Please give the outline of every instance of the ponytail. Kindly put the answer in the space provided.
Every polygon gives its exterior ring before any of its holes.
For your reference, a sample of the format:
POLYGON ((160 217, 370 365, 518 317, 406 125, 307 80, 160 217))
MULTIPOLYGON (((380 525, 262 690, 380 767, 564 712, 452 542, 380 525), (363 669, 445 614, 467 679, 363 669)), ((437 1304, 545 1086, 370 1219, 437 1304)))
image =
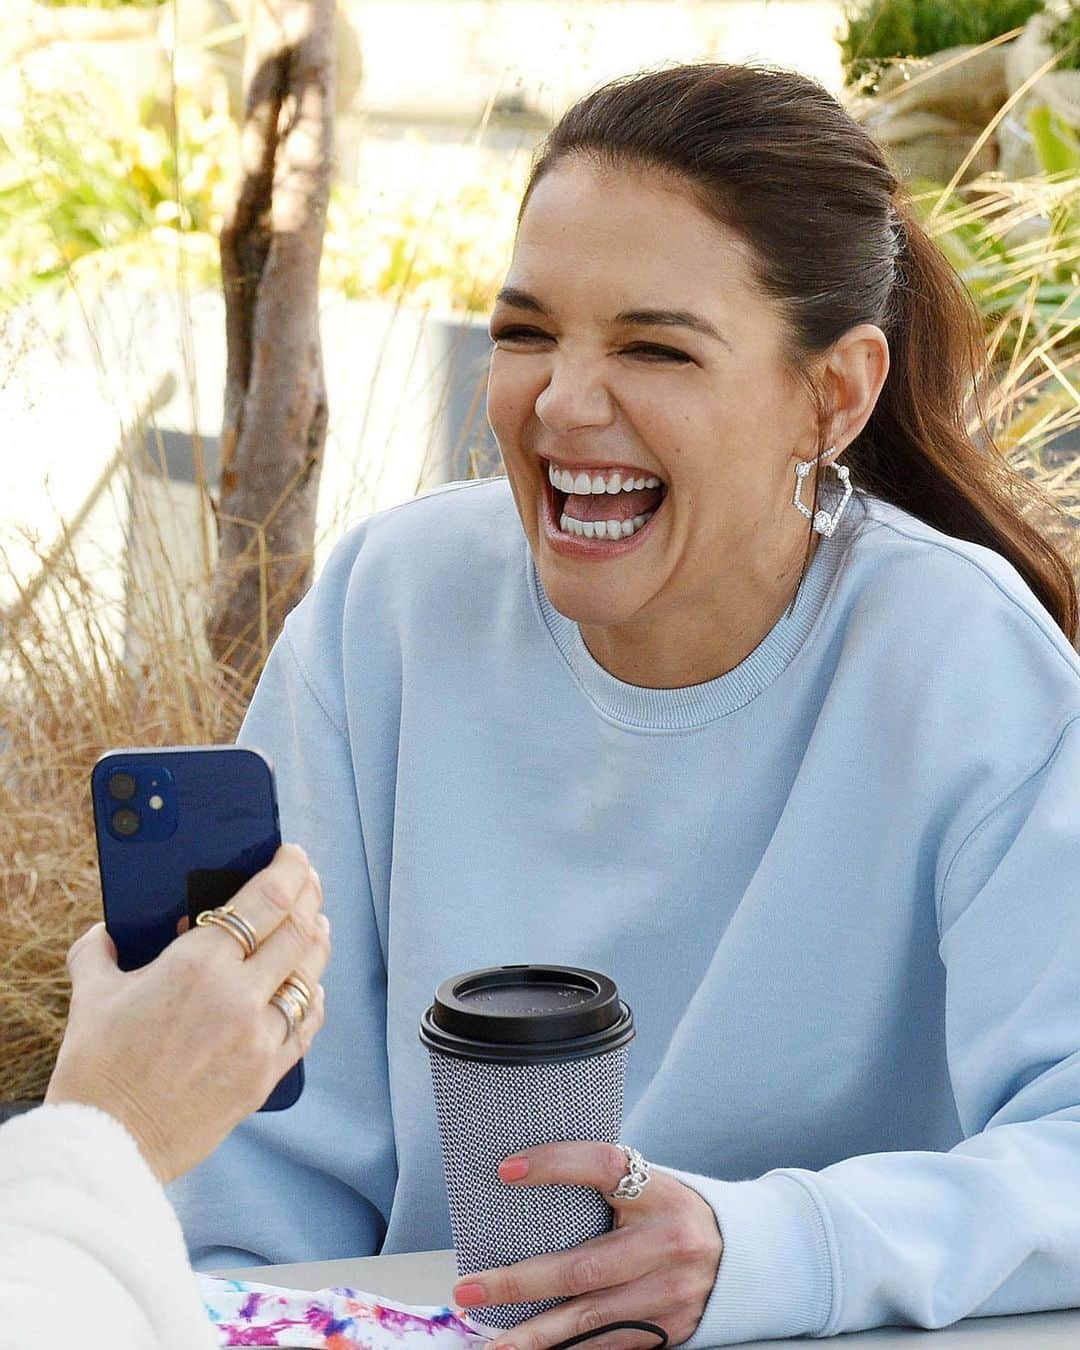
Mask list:
POLYGON ((991 548, 1008 558, 1072 643, 1076 640, 1078 621, 1076 586, 1063 556, 1025 518, 1029 508, 1057 509, 1033 484, 1009 466, 985 430, 980 448, 968 433, 965 413, 972 404, 984 429, 979 389, 986 357, 981 322, 970 296, 939 249, 907 211, 900 216, 898 265, 885 329, 890 349, 890 370, 869 422, 845 454, 857 484, 952 536, 991 548))

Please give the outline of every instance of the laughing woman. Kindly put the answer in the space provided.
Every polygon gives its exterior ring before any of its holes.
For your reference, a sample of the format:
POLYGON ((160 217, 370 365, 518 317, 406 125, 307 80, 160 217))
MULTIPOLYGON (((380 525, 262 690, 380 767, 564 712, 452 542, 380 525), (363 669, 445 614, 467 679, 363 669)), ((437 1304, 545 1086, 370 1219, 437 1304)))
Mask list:
MULTIPOLYGON (((242 736, 277 760, 284 825, 318 866, 337 940, 326 1029, 309 1060, 309 1089, 293 1112, 248 1121, 176 1194, 197 1264, 205 1268, 447 1247, 450 1237, 428 1070, 416 1025, 438 982, 459 970, 518 960, 579 964, 613 974, 636 1015, 623 1134, 656 1166, 637 1198, 614 1200, 618 1230, 568 1253, 474 1274, 455 1291, 469 1305, 570 1296, 496 1342, 536 1350, 615 1319, 650 1319, 693 1347, 905 1323, 934 1328, 963 1317, 1080 1304, 1080 672, 1075 591, 1063 561, 1023 518, 1026 488, 967 427, 964 407, 983 349, 972 307, 870 138, 823 89, 796 74, 698 64, 619 80, 577 103, 556 126, 533 167, 506 282, 494 308, 488 410, 508 479, 453 485, 364 521, 342 543, 273 651, 242 736)), ((544 1147, 502 1173, 507 1184, 580 1183, 611 1193, 626 1167, 619 1149, 582 1144, 544 1147)))

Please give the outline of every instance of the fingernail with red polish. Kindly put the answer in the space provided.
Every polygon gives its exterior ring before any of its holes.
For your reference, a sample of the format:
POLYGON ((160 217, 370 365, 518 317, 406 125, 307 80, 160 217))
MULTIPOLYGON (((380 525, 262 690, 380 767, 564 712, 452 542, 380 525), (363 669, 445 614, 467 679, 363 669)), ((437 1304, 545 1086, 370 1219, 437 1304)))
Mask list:
POLYGON ((477 1283, 467 1283, 457 1287, 454 1292, 455 1299, 461 1306, 473 1306, 483 1304, 486 1298, 484 1287, 477 1283))
MULTIPOLYGON (((509 1182, 521 1180, 527 1175, 529 1168, 528 1160, 522 1158, 510 1158, 501 1163, 498 1170, 501 1178, 505 1181, 509 1182)), ((512 1350, 512 1347, 500 1347, 500 1350, 512 1350)))

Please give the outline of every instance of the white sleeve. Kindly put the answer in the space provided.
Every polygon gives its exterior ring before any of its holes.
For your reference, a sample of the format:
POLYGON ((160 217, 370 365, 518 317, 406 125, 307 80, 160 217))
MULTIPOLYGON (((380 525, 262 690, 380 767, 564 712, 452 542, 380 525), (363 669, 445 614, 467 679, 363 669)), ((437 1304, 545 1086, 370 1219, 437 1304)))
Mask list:
POLYGON ((118 1350, 209 1350, 220 1343, 207 1314, 189 1266, 181 1229, 163 1190, 126 1129, 111 1116, 88 1105, 43 1105, 0 1126, 0 1350, 118 1350))

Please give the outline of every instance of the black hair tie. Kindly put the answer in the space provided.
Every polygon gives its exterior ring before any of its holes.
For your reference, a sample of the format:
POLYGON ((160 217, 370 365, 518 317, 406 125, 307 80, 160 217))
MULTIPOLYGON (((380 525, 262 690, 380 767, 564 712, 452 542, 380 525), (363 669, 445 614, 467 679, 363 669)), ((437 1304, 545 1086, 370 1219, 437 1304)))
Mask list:
POLYGON ((640 1330, 659 1337, 659 1344, 651 1350, 666 1350, 668 1343, 668 1335, 664 1329, 656 1324, 646 1321, 627 1320, 609 1323, 596 1329, 562 1341, 553 1346, 549 1350, 567 1350, 595 1337, 617 1330, 640 1330))

